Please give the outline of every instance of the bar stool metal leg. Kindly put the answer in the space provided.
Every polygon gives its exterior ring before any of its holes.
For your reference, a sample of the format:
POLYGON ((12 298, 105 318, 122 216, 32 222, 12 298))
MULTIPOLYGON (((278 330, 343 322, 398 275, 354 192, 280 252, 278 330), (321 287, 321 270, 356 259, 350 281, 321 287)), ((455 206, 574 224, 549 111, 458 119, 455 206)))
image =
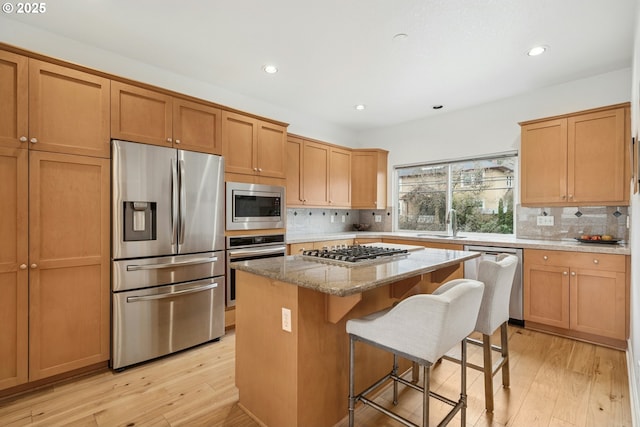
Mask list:
POLYGON ((398 357, 394 352, 393 357, 392 377, 393 379, 393 404, 396 405, 398 404, 398 382, 397 378, 398 370, 398 357))
POLYGON ((354 425, 355 396, 355 340, 350 336, 349 365, 349 405, 348 409, 349 421, 349 427, 353 427, 354 425))
POLYGON ((424 364, 423 369, 423 421, 422 423, 423 427, 429 425, 428 421, 429 419, 429 404, 430 382, 430 367, 424 364))
POLYGON ((510 387, 510 380, 508 343, 508 328, 507 321, 501 325, 501 354, 504 361, 502 368, 502 375, 503 387, 510 387))

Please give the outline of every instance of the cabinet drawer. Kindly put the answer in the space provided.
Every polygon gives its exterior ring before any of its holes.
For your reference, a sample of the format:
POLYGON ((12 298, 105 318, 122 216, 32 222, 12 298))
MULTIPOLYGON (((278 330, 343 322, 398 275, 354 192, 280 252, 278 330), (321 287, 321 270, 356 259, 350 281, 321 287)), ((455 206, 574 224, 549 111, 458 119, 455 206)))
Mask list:
POLYGON ((565 266, 569 266, 573 268, 585 268, 599 270, 625 272, 626 261, 624 255, 573 252, 561 251, 537 250, 531 250, 524 251, 525 263, 530 264, 565 266))

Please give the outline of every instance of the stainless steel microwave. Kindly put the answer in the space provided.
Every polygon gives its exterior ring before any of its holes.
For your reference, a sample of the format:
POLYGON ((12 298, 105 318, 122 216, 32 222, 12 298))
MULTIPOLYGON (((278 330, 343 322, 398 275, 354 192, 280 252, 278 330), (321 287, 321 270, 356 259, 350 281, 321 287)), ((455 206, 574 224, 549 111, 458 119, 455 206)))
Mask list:
POLYGON ((226 182, 226 230, 268 229, 285 228, 285 186, 276 186, 231 182, 226 182))

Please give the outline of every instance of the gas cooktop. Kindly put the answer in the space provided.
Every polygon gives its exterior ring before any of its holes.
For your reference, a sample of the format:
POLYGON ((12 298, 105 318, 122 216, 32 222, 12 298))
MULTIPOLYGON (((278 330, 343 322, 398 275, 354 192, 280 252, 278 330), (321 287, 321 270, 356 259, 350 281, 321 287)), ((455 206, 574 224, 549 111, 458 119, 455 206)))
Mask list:
POLYGON ((408 253, 408 249, 389 248, 385 247, 367 246, 353 245, 355 246, 345 246, 329 249, 329 248, 309 250, 303 251, 302 256, 310 258, 342 262, 353 264, 384 259, 395 256, 403 255, 408 253))

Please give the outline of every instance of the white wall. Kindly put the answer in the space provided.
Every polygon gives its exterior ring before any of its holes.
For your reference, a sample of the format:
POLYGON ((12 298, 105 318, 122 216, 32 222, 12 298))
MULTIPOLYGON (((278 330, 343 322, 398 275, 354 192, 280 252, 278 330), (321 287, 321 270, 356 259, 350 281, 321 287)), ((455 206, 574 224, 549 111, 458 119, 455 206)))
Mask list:
POLYGON ((164 88, 220 104, 232 108, 290 124, 289 132, 298 134, 347 146, 354 146, 356 139, 355 133, 303 114, 236 93, 162 69, 154 67, 116 53, 96 48, 5 17, 0 14, 0 41, 17 47, 130 79, 164 88))

